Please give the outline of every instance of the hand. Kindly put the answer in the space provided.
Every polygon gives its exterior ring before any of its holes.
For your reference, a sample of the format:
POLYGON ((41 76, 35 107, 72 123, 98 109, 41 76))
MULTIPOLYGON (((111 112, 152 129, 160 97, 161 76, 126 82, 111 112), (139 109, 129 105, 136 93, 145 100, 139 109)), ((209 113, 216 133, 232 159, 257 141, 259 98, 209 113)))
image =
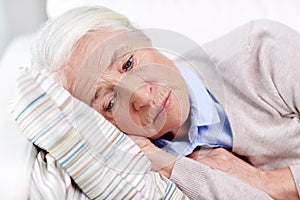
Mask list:
POLYGON ((188 156, 189 157, 201 163, 203 163, 209 166, 213 169, 216 169, 225 172, 230 175, 240 179, 241 180, 255 187, 259 187, 261 182, 256 180, 261 180, 262 172, 263 171, 259 169, 254 167, 241 159, 237 157, 230 152, 225 149, 221 148, 215 148, 217 149, 213 149, 197 150, 188 156))
POLYGON ((128 137, 132 139, 141 149, 145 154, 148 154, 159 150, 159 148, 154 145, 148 138, 137 136, 132 135, 128 135, 128 137))
POLYGON ((152 165, 152 170, 157 172, 163 175, 168 178, 170 178, 176 159, 176 156, 173 155, 162 150, 157 147, 147 138, 137 136, 129 135, 128 135, 141 149, 150 161, 152 165))
POLYGON ((209 166, 214 169, 222 171, 247 183, 252 186, 262 190, 269 194, 272 198, 277 199, 298 199, 298 195, 296 187, 292 176, 289 168, 282 169, 269 171, 256 168, 243 160, 239 158, 232 153, 222 148, 216 148, 218 149, 201 150, 197 150, 188 156, 189 157, 197 161, 205 164, 209 166))

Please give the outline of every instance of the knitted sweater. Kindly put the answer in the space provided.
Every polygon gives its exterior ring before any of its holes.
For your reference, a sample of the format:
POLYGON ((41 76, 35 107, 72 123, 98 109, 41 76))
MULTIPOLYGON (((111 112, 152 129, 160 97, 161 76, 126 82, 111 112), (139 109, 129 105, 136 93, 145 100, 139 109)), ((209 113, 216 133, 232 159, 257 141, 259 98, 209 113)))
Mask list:
MULTIPOLYGON (((293 175, 299 195, 300 193, 300 84, 298 79, 300 75, 300 34, 286 26, 279 23, 267 20, 257 20, 242 26, 216 40, 205 44, 204 48, 210 59, 198 54, 194 51, 188 55, 190 60, 200 71, 205 85, 221 104, 227 115, 230 123, 233 135, 233 152, 246 157, 253 166, 269 170, 289 167, 293 175)), ((230 177, 223 173, 212 169, 187 158, 179 157, 175 164, 171 178, 191 199, 269 199, 267 195, 261 191, 252 188, 238 180, 230 177)))

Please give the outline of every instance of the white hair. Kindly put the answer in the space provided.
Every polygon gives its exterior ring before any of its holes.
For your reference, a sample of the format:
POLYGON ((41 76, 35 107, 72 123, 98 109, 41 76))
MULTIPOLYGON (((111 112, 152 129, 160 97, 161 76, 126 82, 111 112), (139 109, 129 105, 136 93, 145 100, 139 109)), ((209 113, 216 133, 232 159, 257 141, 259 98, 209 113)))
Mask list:
POLYGON ((37 39, 33 47, 32 66, 35 70, 46 73, 53 76, 55 80, 64 85, 66 84, 65 75, 61 69, 70 57, 73 49, 79 40, 90 31, 95 30, 99 30, 100 28, 107 27, 114 29, 119 29, 131 31, 139 31, 133 27, 128 19, 124 16, 104 7, 80 7, 66 12, 54 19, 47 21, 40 31, 37 39))

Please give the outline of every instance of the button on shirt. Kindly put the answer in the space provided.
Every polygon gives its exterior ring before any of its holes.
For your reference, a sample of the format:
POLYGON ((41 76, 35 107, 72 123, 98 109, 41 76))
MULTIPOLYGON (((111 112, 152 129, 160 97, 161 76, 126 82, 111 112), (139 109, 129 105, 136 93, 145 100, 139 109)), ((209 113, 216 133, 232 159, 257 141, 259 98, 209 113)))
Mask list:
POLYGON ((193 152, 195 148, 200 147, 217 147, 232 148, 232 134, 228 120, 226 115, 224 111, 220 105, 209 92, 204 86, 199 78, 189 69, 185 67, 178 67, 182 75, 185 80, 188 90, 190 103, 190 111, 189 116, 191 121, 191 125, 188 132, 188 136, 186 140, 180 140, 180 141, 175 138, 171 141, 164 139, 160 138, 153 141, 154 144, 160 148, 172 154, 186 156, 193 152))

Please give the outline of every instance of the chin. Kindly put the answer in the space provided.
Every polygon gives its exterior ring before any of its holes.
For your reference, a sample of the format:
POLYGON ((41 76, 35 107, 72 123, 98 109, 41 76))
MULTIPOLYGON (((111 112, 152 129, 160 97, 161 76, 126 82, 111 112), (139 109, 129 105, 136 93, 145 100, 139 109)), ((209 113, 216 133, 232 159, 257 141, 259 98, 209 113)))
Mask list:
POLYGON ((163 136, 166 132, 164 132, 160 131, 160 132, 150 137, 149 138, 149 139, 154 140, 159 138, 163 136))

